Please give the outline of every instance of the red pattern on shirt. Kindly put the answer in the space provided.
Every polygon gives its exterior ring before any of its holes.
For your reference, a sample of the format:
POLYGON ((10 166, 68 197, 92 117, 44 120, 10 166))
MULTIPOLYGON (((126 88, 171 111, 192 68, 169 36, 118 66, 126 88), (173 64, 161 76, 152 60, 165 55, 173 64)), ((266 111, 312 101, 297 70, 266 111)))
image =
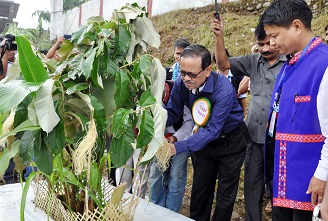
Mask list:
POLYGON ((280 140, 294 142, 300 142, 304 143, 313 142, 324 142, 325 138, 322 134, 294 134, 280 133, 276 133, 276 137, 275 138, 276 140, 280 140))
MULTIPOLYGON (((306 53, 306 54, 310 52, 311 50, 322 42, 322 39, 320 37, 316 37, 316 38, 311 44, 306 53)), ((292 65, 296 63, 300 57, 302 53, 302 51, 301 51, 297 53, 289 60, 289 65, 292 65)))
POLYGON ((286 152, 287 154, 286 147, 286 141, 280 141, 280 152, 279 165, 278 190, 278 198, 286 198, 286 180, 287 176, 286 163, 286 152))
POLYGON ((295 103, 297 103, 310 102, 311 101, 311 97, 309 96, 296 96, 294 100, 295 103))
POLYGON ((285 199, 279 198, 273 198, 273 205, 276 206, 288 208, 303 210, 309 211, 313 211, 314 207, 310 202, 301 202, 294 200, 285 199))

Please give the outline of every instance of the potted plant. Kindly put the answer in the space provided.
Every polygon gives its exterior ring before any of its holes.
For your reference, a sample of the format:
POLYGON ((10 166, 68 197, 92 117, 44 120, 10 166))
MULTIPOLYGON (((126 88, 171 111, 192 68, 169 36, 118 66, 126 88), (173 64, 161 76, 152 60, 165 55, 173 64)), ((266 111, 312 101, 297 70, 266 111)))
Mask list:
MULTIPOLYGON (((2 125, 1 141, 6 147, 0 156, 0 174, 4 173, 10 158, 14 157, 17 171, 21 173, 24 167, 31 164, 37 166, 38 170, 30 175, 24 187, 21 208, 21 220, 24 220, 24 201, 30 184, 37 175, 42 175, 36 183, 37 196, 47 198, 43 204, 49 214, 49 203, 58 200, 62 210, 69 211, 54 219, 63 220, 71 219, 78 220, 116 220, 112 213, 122 216, 123 212, 122 191, 104 187, 103 172, 105 165, 123 166, 134 150, 132 143, 135 143, 135 148, 141 148, 142 162, 146 163, 152 160, 159 148, 167 145, 163 135, 167 116, 161 102, 165 78, 165 70, 158 59, 146 53, 148 46, 159 48, 160 39, 147 15, 145 8, 139 7, 136 3, 124 6, 119 11, 115 10, 110 21, 98 16, 89 18, 87 24, 82 26, 72 34, 72 39, 64 41, 57 54, 61 57, 60 62, 45 59, 24 37, 16 36, 19 57, 10 70, 9 77, 0 82, 0 117, 2 125), (105 147, 110 143, 110 151, 105 147)), ((161 157, 164 166, 167 159, 161 157)), ((131 214, 126 216, 127 220, 132 219, 131 214)))

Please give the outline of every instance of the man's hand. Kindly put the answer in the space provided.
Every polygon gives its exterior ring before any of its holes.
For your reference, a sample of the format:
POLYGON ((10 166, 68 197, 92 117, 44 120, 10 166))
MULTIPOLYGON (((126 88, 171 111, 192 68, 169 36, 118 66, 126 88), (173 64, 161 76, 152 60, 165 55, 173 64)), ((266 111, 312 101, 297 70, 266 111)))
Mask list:
POLYGON ((224 40, 224 36, 223 32, 224 32, 223 20, 221 14, 220 15, 220 19, 215 18, 214 16, 215 12, 213 12, 213 18, 211 24, 211 29, 215 36, 215 58, 217 67, 219 72, 224 74, 227 75, 230 68, 230 63, 225 49, 224 40))
POLYGON ((64 36, 59 36, 57 39, 57 40, 55 44, 58 46, 60 46, 65 39, 64 36))
POLYGON ((215 18, 215 16, 214 18, 215 12, 211 13, 213 14, 213 19, 211 23, 211 29, 212 31, 216 36, 223 35, 224 27, 223 22, 223 20, 220 13, 220 20, 215 18))
POLYGON ((6 43, 6 39, 4 39, 0 44, 1 49, 6 43))
POLYGON ((310 181, 308 189, 306 193, 308 194, 312 193, 311 197, 311 201, 313 205, 316 205, 318 203, 322 203, 323 196, 326 184, 326 181, 323 181, 313 176, 311 180, 310 181))
MULTIPOLYGON (((1 62, 0 69, 0 81, 6 77, 7 70, 8 64, 8 50, 6 50, 3 55, 2 59, 0 61, 1 62)), ((6 44, 6 40, 3 40, 0 44, 1 44, 0 53, 1 56, 2 54, 3 47, 2 49, 2 47, 6 44)))
POLYGON ((173 143, 169 143, 171 152, 171 157, 175 155, 176 155, 176 151, 175 147, 173 143))

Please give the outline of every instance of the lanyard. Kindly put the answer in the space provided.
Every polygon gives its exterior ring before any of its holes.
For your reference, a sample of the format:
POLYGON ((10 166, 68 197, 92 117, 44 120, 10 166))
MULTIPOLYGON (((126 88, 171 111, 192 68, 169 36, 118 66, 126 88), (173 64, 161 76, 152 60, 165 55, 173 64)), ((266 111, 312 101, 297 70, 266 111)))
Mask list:
POLYGON ((274 106, 275 108, 280 98, 281 93, 284 82, 285 83, 295 70, 296 68, 304 57, 304 56, 312 43, 316 38, 315 36, 308 44, 307 44, 299 58, 297 62, 290 68, 288 72, 286 72, 286 67, 287 65, 284 66, 284 69, 282 73, 282 77, 277 88, 277 90, 275 94, 274 106))
POLYGON ((306 46, 303 51, 298 60, 289 70, 287 73, 286 70, 287 64, 284 65, 284 69, 282 73, 282 76, 277 88, 274 101, 273 106, 271 109, 271 113, 268 130, 268 135, 272 137, 274 136, 276 124, 276 120, 278 115, 279 109, 279 101, 282 90, 283 84, 285 83, 295 70, 296 68, 304 57, 304 56, 312 43, 316 38, 313 38, 306 46))

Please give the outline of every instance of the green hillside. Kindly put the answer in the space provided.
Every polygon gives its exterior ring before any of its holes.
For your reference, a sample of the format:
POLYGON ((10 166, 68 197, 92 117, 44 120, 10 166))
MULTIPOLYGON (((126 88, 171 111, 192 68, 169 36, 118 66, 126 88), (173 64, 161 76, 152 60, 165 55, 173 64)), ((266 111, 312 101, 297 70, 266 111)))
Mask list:
MULTIPOLYGON (((207 47, 210 51, 214 51, 214 42, 213 35, 210 29, 211 17, 214 10, 214 5, 210 5, 205 7, 173 11, 159 16, 155 16, 151 18, 157 31, 158 31, 161 37, 161 47, 157 50, 151 50, 151 53, 160 59, 165 67, 173 63, 173 43, 178 38, 187 38, 192 43, 198 43, 207 47)), ((258 21, 259 15, 255 15, 247 11, 241 11, 238 13, 230 12, 222 14, 225 24, 225 38, 226 46, 232 56, 244 55, 250 53, 250 49, 255 43, 254 33, 250 30, 256 27, 258 21)), ((313 32, 317 35, 324 36, 324 28, 328 23, 328 7, 325 12, 313 19, 312 26, 313 32)))

